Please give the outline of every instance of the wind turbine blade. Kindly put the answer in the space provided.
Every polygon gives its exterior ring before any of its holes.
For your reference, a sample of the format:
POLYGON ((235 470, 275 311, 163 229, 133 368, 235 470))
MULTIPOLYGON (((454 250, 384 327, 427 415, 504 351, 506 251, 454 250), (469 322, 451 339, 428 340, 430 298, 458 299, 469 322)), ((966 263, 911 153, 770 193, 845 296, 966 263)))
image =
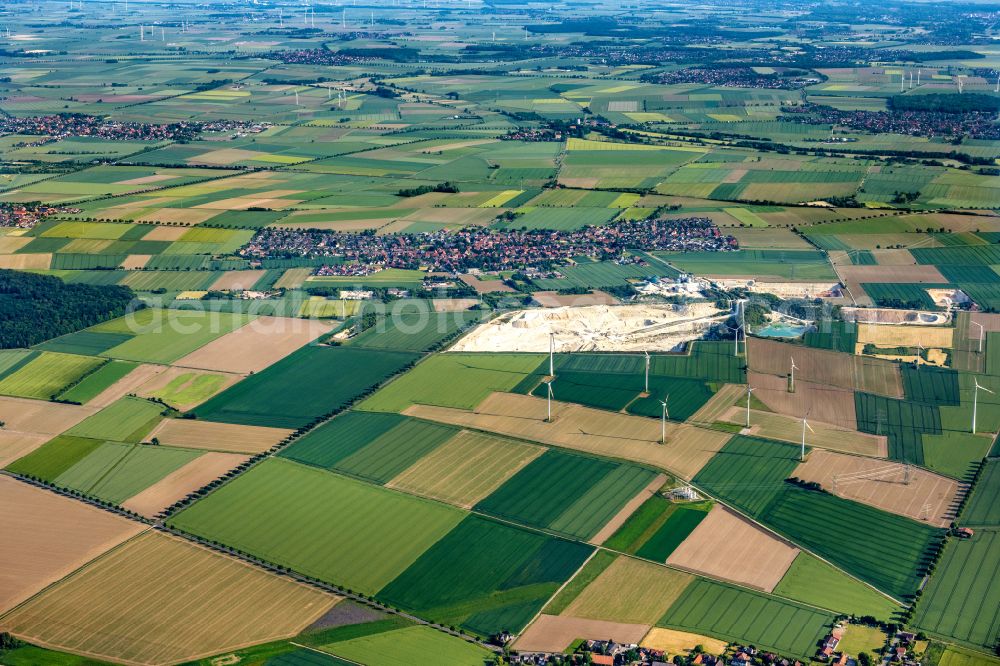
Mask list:
POLYGON ((811 432, 815 434, 815 432, 813 428, 809 425, 807 421, 804 421, 804 423, 806 427, 811 432))

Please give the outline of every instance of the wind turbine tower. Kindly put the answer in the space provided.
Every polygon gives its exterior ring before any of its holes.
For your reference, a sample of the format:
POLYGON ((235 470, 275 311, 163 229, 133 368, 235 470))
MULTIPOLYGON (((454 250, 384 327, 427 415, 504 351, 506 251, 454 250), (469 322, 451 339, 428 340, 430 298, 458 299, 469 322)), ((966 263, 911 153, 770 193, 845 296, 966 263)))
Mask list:
POLYGON ((978 382, 978 378, 974 378, 975 385, 972 418, 972 426, 971 430, 972 434, 976 434, 977 430, 977 420, 978 394, 979 390, 983 390, 990 394, 994 394, 994 392, 986 387, 982 387, 978 382))
POLYGON ((790 386, 789 388, 790 392, 794 392, 795 388, 794 384, 795 380, 795 370, 799 368, 794 364, 794 358, 790 357, 791 363, 790 382, 790 386))
POLYGON ((806 429, 815 434, 815 432, 807 421, 808 412, 802 418, 801 448, 800 455, 800 462, 804 462, 806 449, 806 429))
POLYGON ((547 389, 547 417, 546 421, 552 423, 552 403, 553 395, 552 384, 554 380, 549 380, 545 382, 547 389))
POLYGON ((669 416, 668 406, 669 398, 669 394, 667 394, 664 400, 661 400, 662 411, 661 424, 661 444, 665 444, 666 430, 666 423, 669 416))
POLYGON ((645 359, 645 376, 644 391, 647 395, 649 392, 649 377, 650 365, 651 359, 648 351, 644 351, 645 359))
POLYGON ((748 383, 746 392, 747 394, 746 424, 747 429, 751 426, 750 420, 751 406, 751 394, 755 389, 750 387, 748 383))

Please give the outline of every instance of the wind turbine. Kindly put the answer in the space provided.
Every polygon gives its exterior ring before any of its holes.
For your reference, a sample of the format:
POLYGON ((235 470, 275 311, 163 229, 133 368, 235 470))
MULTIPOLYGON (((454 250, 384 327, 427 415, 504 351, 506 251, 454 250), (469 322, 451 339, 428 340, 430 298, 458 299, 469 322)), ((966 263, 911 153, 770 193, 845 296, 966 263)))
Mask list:
POLYGON ((649 382, 650 360, 650 356, 648 351, 644 351, 645 359, 645 377, 644 392, 648 394, 649 392, 649 382))
POLYGON ((751 402, 751 394, 755 389, 750 387, 748 383, 746 392, 747 394, 747 401, 746 424, 747 429, 751 426, 750 422, 751 402))
POLYGON ((972 434, 976 434, 977 430, 977 418, 978 396, 978 391, 981 389, 991 394, 995 393, 986 387, 982 387, 978 382, 978 378, 974 378, 975 387, 972 420, 972 434))
POLYGON ((662 408, 661 431, 661 444, 665 444, 666 430, 666 422, 669 417, 668 406, 669 394, 666 394, 665 399, 660 401, 662 408))
POLYGON ((552 422, 552 405, 553 393, 552 386, 554 379, 544 382, 547 387, 547 422, 552 422))
POLYGON ((554 332, 550 331, 549 336, 549 376, 554 377, 554 360, 555 340, 555 336, 554 332))
POLYGON ((806 429, 815 434, 815 432, 809 424, 808 425, 807 418, 809 412, 806 412, 802 419, 801 449, 800 458, 800 462, 804 462, 806 445, 806 429))
POLYGON ((979 327, 980 331, 979 340, 978 351, 981 355, 983 349, 984 331, 984 327, 981 323, 974 321, 969 322, 979 327))
POLYGON ((924 349, 921 343, 917 341, 917 348, 918 352, 916 362, 916 370, 920 370, 919 369, 921 362, 924 349))
POLYGON ((790 357, 791 362, 790 385, 790 392, 794 392, 795 388, 794 386, 795 376, 795 370, 798 368, 794 362, 794 358, 790 357))

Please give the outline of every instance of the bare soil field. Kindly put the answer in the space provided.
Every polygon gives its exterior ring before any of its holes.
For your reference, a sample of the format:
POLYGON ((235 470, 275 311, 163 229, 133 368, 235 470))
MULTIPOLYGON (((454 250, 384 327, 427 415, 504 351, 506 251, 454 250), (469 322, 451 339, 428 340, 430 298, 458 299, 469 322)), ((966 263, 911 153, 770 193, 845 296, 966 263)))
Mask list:
POLYGON ((135 270, 143 268, 152 259, 153 255, 143 254, 135 254, 131 255, 128 255, 122 263, 120 267, 126 270, 135 270))
POLYGON ((433 308, 435 312, 456 312, 466 310, 480 302, 476 299, 470 298, 456 298, 452 299, 432 299, 433 308))
POLYGON ((561 616, 650 625, 655 624, 681 595, 694 578, 688 573, 627 556, 620 556, 579 594, 561 614, 561 616))
POLYGON ((263 277, 266 271, 262 269, 255 270, 226 271, 207 289, 211 290, 226 291, 238 291, 251 289, 254 284, 263 277))
POLYGON ((5 430, 54 436, 63 432, 98 411, 96 407, 74 405, 11 397, 0 396, 0 420, 5 422, 5 430))
POLYGON ((806 461, 796 468, 794 475, 804 480, 818 483, 826 490, 838 496, 870 505, 886 511, 929 523, 938 527, 948 527, 955 518, 957 504, 968 489, 966 485, 915 466, 908 467, 899 463, 817 450, 810 453, 806 461))
POLYGON ((608 305, 613 305, 617 303, 616 299, 611 295, 599 290, 596 290, 588 294, 580 294, 576 295, 564 294, 560 294, 554 291, 540 291, 532 294, 535 301, 542 307, 551 308, 567 306, 608 305))
POLYGON ((979 327, 973 325, 973 322, 982 325, 987 332, 1000 332, 1000 314, 988 313, 978 313, 970 313, 970 323, 968 328, 967 337, 978 341, 980 333, 979 327))
POLYGON ((854 395, 852 391, 796 379, 796 390, 793 394, 788 392, 785 378, 773 375, 750 372, 748 376, 749 385, 754 389, 753 395, 769 409, 776 413, 799 419, 808 413, 809 422, 818 421, 834 425, 846 430, 855 430, 857 426, 854 395))
POLYGON ((727 647, 727 642, 696 634, 677 630, 654 627, 641 642, 641 646, 664 651, 670 654, 682 654, 692 650, 696 645, 701 645, 706 652, 717 655, 722 655, 727 647))
POLYGON ((157 225, 143 237, 144 240, 165 241, 176 241, 189 232, 186 228, 157 225))
POLYGON ((142 364, 89 401, 87 406, 101 408, 107 406, 124 396, 131 393, 138 393, 140 388, 150 382, 170 368, 165 366, 150 364, 142 364))
POLYGON ((175 366, 187 367, 243 374, 259 372, 330 330, 330 324, 321 321, 282 317, 257 317, 242 327, 218 338, 175 362, 175 366))
MULTIPOLYGON (((813 429, 807 432, 806 438, 808 446, 824 448, 836 451, 883 458, 887 456, 887 438, 845 429, 815 420, 810 416, 809 426, 813 429)), ((801 422, 800 418, 751 409, 751 428, 743 430, 745 434, 785 441, 797 444, 801 442, 801 422)), ((746 426, 746 407, 735 406, 720 420, 746 426)))
POLYGON ((684 478, 691 478, 723 447, 730 437, 727 433, 681 424, 667 423, 667 445, 660 444, 661 428, 659 420, 616 413, 565 403, 553 402, 553 422, 546 422, 546 400, 531 396, 494 392, 473 411, 415 404, 403 412, 408 415, 512 436, 576 450, 647 464, 673 473, 684 478))
POLYGON ((799 551, 741 516, 720 505, 716 505, 687 538, 668 557, 666 564, 771 592, 788 570, 799 551))
POLYGON ((109 659, 128 664, 165 664, 193 660, 249 645, 292 637, 328 611, 340 598, 252 567, 182 540, 156 532, 150 532, 123 545, 22 605, 0 622, 8 631, 37 644, 101 659, 109 659))
POLYGON ((249 459, 247 456, 226 453, 210 452, 201 456, 168 475, 156 483, 121 504, 124 508, 152 519, 157 514, 192 492, 197 490, 249 459))
POLYGON ((885 266, 896 266, 913 265, 916 263, 912 254, 907 249, 873 249, 871 251, 876 260, 878 265, 885 266))
POLYGON ((621 509, 589 542, 599 546, 614 534, 641 505, 652 496, 666 483, 667 479, 665 475, 661 474, 656 476, 653 480, 621 509))
POLYGON ((786 343, 758 338, 748 338, 748 362, 751 371, 786 378, 790 372, 792 359, 797 367, 795 371, 796 391, 800 381, 809 381, 853 391, 858 390, 896 398, 903 398, 902 382, 898 366, 891 362, 874 358, 860 357, 840 352, 791 345, 786 343))
POLYGON ((541 615, 521 634, 512 647, 520 651, 563 652, 576 638, 588 638, 614 641, 627 644, 637 644, 649 630, 649 625, 631 624, 561 616, 541 615))
POLYGON ((0 430, 0 468, 4 467, 14 461, 26 455, 40 446, 51 438, 46 435, 0 430))
POLYGON ((210 450, 222 452, 255 454, 265 451, 292 433, 291 429, 239 425, 202 421, 194 419, 165 419, 150 433, 149 438, 156 437, 162 444, 187 448, 210 450))
POLYGON ((471 275, 463 275, 459 277, 463 282, 474 289, 478 293, 482 294, 496 292, 507 292, 514 293, 513 289, 507 285, 501 280, 480 280, 476 277, 471 275))
MULTIPOLYGON (((0 476, 0 524, 0 563, 0 613, 5 612, 109 549, 142 531, 146 526, 85 504, 27 484, 7 476, 0 476)), ((6 621, 0 619, 0 630, 8 626, 6 621)))

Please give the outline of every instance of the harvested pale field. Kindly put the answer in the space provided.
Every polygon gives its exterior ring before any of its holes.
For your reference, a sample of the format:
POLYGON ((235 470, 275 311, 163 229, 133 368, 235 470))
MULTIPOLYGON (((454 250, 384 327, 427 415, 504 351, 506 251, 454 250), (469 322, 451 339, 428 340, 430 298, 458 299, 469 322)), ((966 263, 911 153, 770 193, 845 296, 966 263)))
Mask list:
POLYGON ((807 413, 810 422, 816 427, 815 422, 827 423, 846 430, 857 430, 855 398, 853 391, 796 379, 796 392, 788 393, 786 379, 773 375, 750 372, 748 376, 749 385, 754 389, 753 395, 770 410, 776 413, 800 420, 807 413))
POLYGON ((147 263, 152 259, 153 255, 139 254, 135 254, 133 255, 128 255, 120 266, 122 269, 129 270, 136 270, 144 268, 147 263))
POLYGON ((0 469, 36 449, 51 438, 46 435, 10 431, 0 429, 0 469))
POLYGON ((872 344, 881 347, 914 347, 919 344, 925 348, 951 348, 953 343, 953 329, 949 327, 932 326, 885 325, 862 323, 858 325, 857 338, 857 343, 861 348, 866 344, 872 344))
POLYGON ((902 382, 898 365, 884 360, 866 357, 860 357, 840 352, 797 346, 771 340, 752 337, 748 339, 748 356, 749 369, 754 372, 768 374, 783 378, 789 376, 792 359, 797 367, 795 374, 796 386, 802 380, 853 391, 857 390, 897 398, 903 398, 902 382))
POLYGON ((5 422, 4 430, 10 431, 54 436, 63 432, 97 411, 96 407, 75 405, 12 397, 0 396, 0 420, 5 422))
MULTIPOLYGON (((139 177, 121 181, 117 181, 119 185, 140 185, 160 182, 164 180, 170 180, 176 177, 176 176, 169 174, 155 174, 147 176, 139 177)), ((144 101, 155 98, 152 96, 135 96, 144 101)), ((121 101, 122 97, 117 98, 121 101)))
POLYGON ((916 466, 909 466, 899 463, 818 450, 810 452, 806 462, 796 468, 794 475, 804 480, 818 483, 826 490, 840 497, 864 503, 886 511, 929 523, 938 527, 948 527, 954 519, 958 504, 968 489, 966 485, 916 466))
POLYGON ((883 308, 865 308, 845 307, 840 310, 843 321, 873 324, 897 324, 935 326, 943 326, 949 324, 951 320, 951 313, 920 310, 893 309, 883 308))
POLYGON ((16 269, 20 270, 37 269, 45 270, 50 267, 52 257, 52 253, 28 253, 24 254, 0 254, 0 269, 16 269))
POLYGON ((904 266, 916 264, 914 257, 907 249, 873 249, 871 251, 878 265, 883 266, 904 266))
POLYGON ((15 610, 0 622, 10 632, 42 646, 129 664, 164 664, 188 661, 247 646, 294 636, 331 608, 339 598, 253 567, 182 540, 151 531, 114 550, 15 610))
MULTIPOLYGON (((807 433, 807 446, 829 449, 835 451, 883 458, 887 456, 887 438, 842 428, 813 419, 810 413, 809 426, 813 429, 807 433)), ((750 417, 751 427, 743 430, 743 434, 785 441, 797 444, 801 443, 801 418, 751 409, 750 417)), ((746 420, 746 407, 733 406, 721 420, 745 426, 746 420)))
POLYGON ((294 430, 288 429, 240 425, 202 421, 195 419, 165 419, 150 433, 149 438, 156 437, 162 444, 186 448, 201 449, 223 452, 256 454, 267 450, 291 434, 294 430))
POLYGON ((204 369, 243 374, 261 371, 329 331, 331 327, 327 322, 284 317, 263 317, 258 317, 236 330, 220 337, 175 362, 175 366, 204 369))
POLYGON ((433 308, 435 312, 455 312, 467 310, 479 303, 478 299, 468 298, 456 298, 452 299, 432 299, 433 308))
POLYGON ((194 225, 205 221, 213 217, 216 213, 210 210, 203 210, 191 208, 161 208, 155 211, 145 214, 135 219, 139 222, 164 223, 178 223, 184 225, 194 225))
POLYGON ((284 272, 280 278, 275 283, 274 287, 277 289, 296 289, 302 286, 312 272, 312 268, 291 268, 284 272))
POLYGON ((733 228, 726 231, 739 241, 740 247, 746 249, 791 249, 814 250, 813 246, 800 236, 786 228, 764 227, 752 227, 748 228, 733 228))
POLYGON ((650 625, 655 624, 681 595, 693 578, 690 574, 634 558, 620 556, 577 596, 561 614, 562 616, 650 625))
POLYGON ((725 384, 697 411, 689 417, 688 423, 712 424, 723 419, 730 409, 741 397, 745 397, 746 392, 744 386, 733 384, 725 384))
POLYGON ((168 475, 156 483, 122 503, 123 508, 147 517, 151 518, 187 495, 203 487, 249 459, 247 456, 226 453, 210 452, 199 457, 168 475))
POLYGON ((637 644, 649 630, 649 625, 619 623, 606 621, 562 616, 540 615, 521 635, 513 645, 514 649, 525 652, 538 651, 559 653, 566 649, 573 641, 579 638, 606 640, 613 640, 619 643, 630 644, 637 644))
POLYGON ((681 424, 667 423, 667 445, 660 444, 661 428, 659 420, 616 413, 565 403, 553 402, 553 422, 546 422, 546 400, 531 396, 494 392, 473 411, 424 405, 413 405, 403 412, 408 415, 493 432, 604 456, 647 464, 685 478, 692 478, 728 441, 730 434, 681 424))
POLYGON ((142 397, 149 398, 154 397, 162 399, 177 410, 183 412, 192 409, 203 402, 209 397, 198 397, 198 390, 186 390, 197 382, 199 377, 213 377, 218 378, 218 383, 213 385, 211 391, 213 395, 222 391, 242 379, 243 375, 232 373, 222 373, 215 371, 196 370, 182 367, 169 366, 153 366, 159 368, 160 372, 150 375, 147 381, 142 382, 131 391, 142 397), (168 387, 180 381, 182 377, 187 377, 186 384, 176 392, 177 398, 162 395, 168 387), (186 394, 190 394, 190 399, 186 400, 182 398, 186 394))
POLYGON ((588 294, 560 294, 554 291, 539 291, 532 294, 535 301, 542 307, 551 308, 569 306, 614 305, 619 302, 611 295, 599 290, 595 290, 588 294))
POLYGON ((385 485, 466 508, 470 508, 489 495, 517 472, 545 451, 543 447, 508 440, 482 433, 467 431, 461 431, 385 485))
POLYGON ((7 235, 5 236, 0 236, 0 254, 13 254, 34 240, 32 237, 7 235))
POLYGON ((268 154, 237 148, 223 148, 203 153, 188 159, 189 164, 229 165, 242 161, 252 161, 268 154))
POLYGON ((664 651, 671 655, 682 654, 690 651, 696 646, 701 645, 705 652, 716 655, 722 655, 725 651, 728 644, 724 641, 693 633, 670 629, 655 627, 642 639, 640 646, 664 651))
POLYGON ((1000 332, 1000 314, 986 313, 978 313, 970 313, 970 321, 968 329, 967 337, 978 341, 980 334, 980 330, 978 326, 974 326, 973 322, 982 325, 987 332, 1000 332))
POLYGON ((176 241, 189 232, 189 230, 183 227, 165 226, 154 226, 156 227, 143 236, 143 240, 152 241, 176 241))
POLYGON ((694 530, 670 555, 666 561, 670 565, 741 584, 768 592, 772 591, 790 567, 799 550, 723 506, 717 504, 694 530))
MULTIPOLYGON (((143 530, 145 526, 94 507, 27 484, 6 476, 0 476, 0 524, 0 563, 0 613, 7 611, 47 586, 62 578, 102 553, 143 530)), ((9 625, 0 619, 0 630, 9 625)))
POLYGON ((251 289, 255 283, 263 277, 267 271, 262 269, 250 270, 228 271, 224 272, 208 289, 218 291, 239 291, 251 289))
POLYGON ((621 527, 636 510, 659 490, 667 481, 667 477, 660 473, 652 481, 633 498, 627 502, 617 514, 596 534, 590 539, 590 543, 597 545, 603 544, 608 539, 621 527))
POLYGON ((91 407, 102 408, 107 406, 124 396, 133 393, 139 393, 141 387, 148 383, 161 374, 169 370, 168 366, 163 366, 151 364, 141 364, 124 377, 113 384, 89 401, 87 405, 91 407))

